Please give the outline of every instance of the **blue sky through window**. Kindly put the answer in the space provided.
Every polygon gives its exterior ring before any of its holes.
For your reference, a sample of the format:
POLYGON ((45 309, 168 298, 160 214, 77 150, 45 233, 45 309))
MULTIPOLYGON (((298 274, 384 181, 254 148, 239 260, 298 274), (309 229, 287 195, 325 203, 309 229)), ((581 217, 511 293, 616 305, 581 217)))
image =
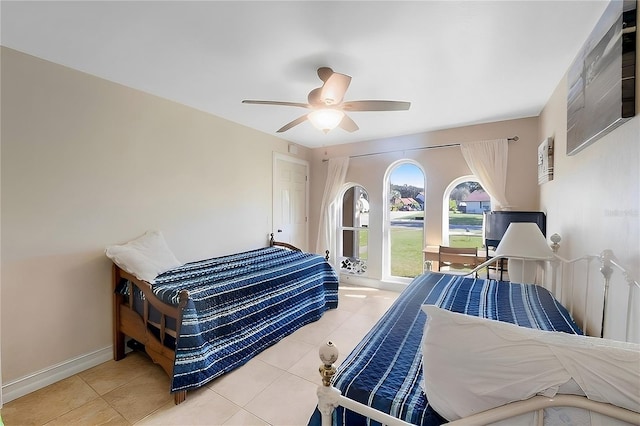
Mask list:
POLYGON ((390 179, 391 184, 398 185, 411 185, 420 188, 424 188, 424 176, 421 170, 416 166, 412 164, 406 163, 400 165, 395 168, 391 174, 390 179))

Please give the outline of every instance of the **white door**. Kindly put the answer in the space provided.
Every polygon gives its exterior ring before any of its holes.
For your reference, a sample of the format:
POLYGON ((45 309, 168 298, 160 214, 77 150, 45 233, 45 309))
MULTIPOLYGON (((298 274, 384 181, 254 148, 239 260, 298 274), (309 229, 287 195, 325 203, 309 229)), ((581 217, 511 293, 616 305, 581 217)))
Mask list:
POLYGON ((308 162, 276 153, 274 157, 273 180, 273 231, 275 240, 289 243, 303 250, 308 250, 308 201, 307 197, 308 187, 308 162))

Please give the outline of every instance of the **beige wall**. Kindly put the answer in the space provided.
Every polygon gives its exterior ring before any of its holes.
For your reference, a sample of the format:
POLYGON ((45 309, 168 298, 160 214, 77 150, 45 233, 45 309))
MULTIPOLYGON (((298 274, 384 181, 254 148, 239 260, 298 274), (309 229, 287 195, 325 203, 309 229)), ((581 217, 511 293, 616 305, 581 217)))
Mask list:
MULTIPOLYGON (((103 253, 105 246, 130 240, 150 229, 161 229, 179 260, 188 261, 264 246, 271 228, 272 152, 287 152, 287 142, 178 104, 159 98, 2 47, 2 202, 2 303, 1 307, 2 379, 6 383, 70 359, 111 345, 110 263, 103 253)), ((300 147, 299 157, 309 156, 309 149, 300 147)))
MULTIPOLYGON (((632 276, 637 280, 640 275, 640 60, 636 60, 636 116, 609 134, 603 137, 573 156, 566 156, 567 129, 567 83, 566 76, 559 84, 540 116, 540 140, 545 137, 553 137, 555 141, 554 180, 541 186, 541 207, 548 211, 548 231, 559 233, 563 238, 560 254, 571 259, 587 253, 596 254, 606 248, 612 249, 621 263, 629 268, 632 276)), ((622 313, 626 311, 626 292, 612 294, 613 306, 619 306, 622 313)), ((636 330, 635 341, 640 340, 640 330, 636 330)), ((636 297, 637 307, 640 312, 640 297, 636 297)), ((640 316, 634 319, 636 324, 640 323, 640 316)), ((596 292, 594 299, 598 301, 600 297, 596 292)), ((640 31, 638 34, 638 46, 640 46, 640 31)), ((627 288, 624 284, 619 288, 627 288)))
POLYGON ((552 232, 557 232, 565 238, 561 248, 566 256, 578 255, 587 249, 595 252, 607 246, 615 250, 620 260, 634 268, 636 277, 640 272, 640 133, 640 115, 636 117, 573 156, 566 156, 566 80, 562 81, 542 113, 540 123, 542 137, 553 137, 555 144, 554 167, 554 180, 541 186, 541 204, 548 212, 548 229, 552 232))
POLYGON ((368 190, 370 204, 370 222, 368 276, 379 280, 382 276, 383 237, 382 233, 384 188, 383 183, 385 173, 391 164, 400 159, 410 159, 420 164, 426 174, 426 190, 425 245, 439 245, 442 237, 442 203, 445 189, 454 179, 472 174, 463 158, 459 147, 421 150, 409 150, 413 148, 479 140, 494 139, 518 136, 520 141, 509 143, 509 153, 507 197, 515 210, 536 210, 538 205, 537 164, 538 118, 527 118, 425 133, 394 138, 314 149, 312 153, 311 170, 311 211, 310 222, 312 226, 310 241, 316 241, 318 217, 326 177, 327 165, 322 159, 343 156, 350 156, 395 150, 395 153, 351 158, 346 181, 360 184, 368 190))

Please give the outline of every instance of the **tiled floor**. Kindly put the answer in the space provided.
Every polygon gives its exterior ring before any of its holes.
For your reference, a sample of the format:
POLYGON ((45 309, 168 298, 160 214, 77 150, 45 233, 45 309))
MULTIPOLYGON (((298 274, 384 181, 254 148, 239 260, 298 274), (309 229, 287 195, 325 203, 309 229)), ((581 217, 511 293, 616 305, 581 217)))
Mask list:
POLYGON ((0 410, 5 426, 26 425, 257 425, 306 425, 317 403, 316 390, 320 381, 318 347, 330 339, 340 350, 339 363, 355 346, 397 297, 397 293, 361 287, 341 286, 339 308, 325 313, 321 319, 300 329, 263 352, 243 366, 188 394, 185 402, 176 406, 168 391, 169 379, 161 368, 139 353, 131 353, 121 362, 110 361, 8 403, 0 410))

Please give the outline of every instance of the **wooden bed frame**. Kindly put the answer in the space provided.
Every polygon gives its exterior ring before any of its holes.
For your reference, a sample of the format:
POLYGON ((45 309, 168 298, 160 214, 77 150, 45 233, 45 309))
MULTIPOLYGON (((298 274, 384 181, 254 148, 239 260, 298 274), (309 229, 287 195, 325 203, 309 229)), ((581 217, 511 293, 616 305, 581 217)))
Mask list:
MULTIPOLYGON (((180 292, 180 301, 177 307, 166 304, 153 294, 151 284, 136 277, 113 264, 113 340, 114 360, 119 361, 125 357, 125 335, 144 345, 144 350, 154 362, 162 367, 169 377, 173 377, 173 369, 176 351, 164 345, 166 337, 170 336, 176 339, 180 329, 180 323, 182 316, 182 312, 190 296, 187 291, 180 292), (144 296, 143 305, 143 316, 139 315, 133 306, 134 300, 134 288, 140 290, 144 296), (122 279, 128 280, 128 302, 125 301, 125 297, 115 291, 122 279), (159 323, 153 322, 149 319, 150 305, 160 313, 161 318, 159 323), (172 330, 166 327, 168 317, 176 321, 176 330, 172 330), (152 325, 159 330, 159 338, 149 331, 148 325, 152 325)), ((177 405, 186 399, 186 390, 174 393, 174 400, 177 405)))
MULTIPOLYGON (((551 407, 575 407, 599 413, 609 417, 633 424, 640 424, 640 413, 613 405, 594 401, 582 396, 560 394, 553 397, 535 396, 527 400, 515 402, 448 423, 447 424, 459 426, 472 426, 491 423, 511 418, 525 413, 538 412, 538 425, 542 426, 544 421, 544 409, 551 407)), ((611 276, 616 269, 620 272, 629 286, 625 339, 629 341, 631 312, 634 289, 640 289, 640 284, 629 275, 628 271, 614 260, 615 258, 610 250, 605 250, 599 255, 586 256, 572 260, 564 259, 556 255, 556 260, 551 261, 548 268, 551 272, 550 280, 543 283, 550 283, 552 293, 557 296, 557 278, 560 277, 561 283, 560 291, 571 297, 573 293, 573 270, 576 264, 586 262, 585 270, 589 268, 589 263, 593 260, 598 260, 603 278, 603 313, 600 334, 602 338, 608 307, 607 303, 611 276), (567 265, 570 270, 568 279, 564 266, 559 269, 558 264, 567 265)), ((407 422, 341 395, 341 391, 331 385, 331 381, 336 372, 334 364, 338 357, 338 350, 331 341, 319 349, 321 364, 319 370, 323 382, 318 388, 318 408, 321 414, 323 426, 332 425, 332 414, 335 408, 340 406, 390 426, 411 426, 407 422)), ((584 318, 582 328, 587 335, 588 296, 584 297, 584 318)), ((483 263, 468 274, 471 275, 490 264, 506 256, 498 256, 483 263)), ((557 253, 559 240, 559 236, 551 247, 557 253)), ((573 299, 567 308, 573 316, 573 299)), ((563 293, 561 298, 568 298, 563 293)))
MULTIPOLYGON (((138 278, 118 267, 114 262, 112 275, 113 311, 113 342, 114 360, 118 361, 125 357, 125 337, 127 336, 144 345, 144 349, 153 362, 161 366, 169 377, 173 377, 173 371, 175 356, 175 349, 171 349, 167 343, 169 338, 176 340, 180 330, 182 313, 189 299, 189 293, 185 289, 179 293, 179 304, 175 306, 164 303, 153 293, 151 284, 138 278), (133 295, 136 288, 144 295, 142 316, 135 310, 134 303, 135 297, 127 297, 115 291, 123 279, 128 281, 128 294, 133 295), (160 314, 160 320, 157 322, 150 319, 151 306, 160 314), (175 321, 175 329, 170 328, 166 325, 171 320, 175 321), (158 331, 156 336, 148 327, 152 326, 158 331)), ((272 233, 269 242, 269 246, 278 246, 297 251, 303 251, 288 243, 275 241, 272 233)), ((179 404, 185 400, 187 391, 183 390, 174 393, 174 404, 179 404)), ((329 251, 326 252, 325 260, 329 259, 329 251)))
MULTIPOLYGON (((270 234, 269 245, 272 246, 279 246, 290 249, 296 251, 303 251, 295 246, 285 242, 279 242, 274 239, 274 234, 272 233, 270 234)), ((329 262, 330 256, 330 251, 326 249, 325 254, 325 260, 329 262)))

